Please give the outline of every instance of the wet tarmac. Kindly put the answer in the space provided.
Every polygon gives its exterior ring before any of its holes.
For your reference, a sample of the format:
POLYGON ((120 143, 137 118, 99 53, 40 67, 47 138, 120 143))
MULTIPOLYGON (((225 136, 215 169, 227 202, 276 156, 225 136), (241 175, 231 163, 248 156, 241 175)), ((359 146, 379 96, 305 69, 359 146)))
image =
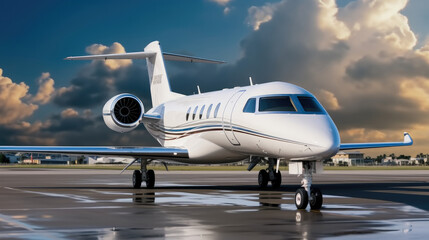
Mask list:
POLYGON ((300 179, 293 175, 283 174, 283 186, 279 189, 260 190, 257 186, 257 172, 157 172, 156 190, 131 189, 131 171, 120 175, 119 171, 101 170, 0 169, 0 238, 5 239, 205 239, 358 239, 366 238, 411 239, 426 239, 429 232, 429 171, 336 171, 314 176, 313 182, 324 192, 324 205, 320 211, 296 210, 293 200, 294 192, 299 185, 300 179))

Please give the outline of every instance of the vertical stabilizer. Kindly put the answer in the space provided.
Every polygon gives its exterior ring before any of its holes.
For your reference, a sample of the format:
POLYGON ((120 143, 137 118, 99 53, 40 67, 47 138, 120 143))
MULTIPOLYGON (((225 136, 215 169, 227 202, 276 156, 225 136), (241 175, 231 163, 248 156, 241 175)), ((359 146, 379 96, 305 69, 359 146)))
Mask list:
POLYGON ((147 58, 147 67, 149 76, 151 96, 152 100, 152 106, 155 107, 169 100, 173 97, 174 93, 171 92, 170 86, 164 64, 163 56, 161 50, 160 46, 158 41, 153 41, 145 47, 144 52, 152 52, 156 54, 147 58))

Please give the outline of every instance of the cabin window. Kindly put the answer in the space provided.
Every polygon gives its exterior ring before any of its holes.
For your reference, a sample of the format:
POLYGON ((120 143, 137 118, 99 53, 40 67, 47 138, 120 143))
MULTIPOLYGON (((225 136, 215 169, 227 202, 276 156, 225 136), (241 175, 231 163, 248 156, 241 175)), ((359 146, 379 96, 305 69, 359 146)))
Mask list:
POLYGON ((199 115, 199 119, 201 119, 205 108, 205 105, 202 106, 204 107, 202 107, 199 115))
POLYGON ((221 103, 218 103, 215 109, 214 114, 214 118, 216 118, 220 107, 221 103))
POLYGON ((191 107, 189 107, 186 114, 186 121, 188 121, 191 110, 191 107))
POLYGON ((322 110, 319 105, 313 97, 310 97, 298 96, 298 99, 305 112, 311 112, 318 113, 322 112, 322 110))
POLYGON ((198 106, 196 106, 194 110, 192 120, 194 120, 197 112, 198 110, 198 106))
POLYGON ((243 112, 250 113, 254 113, 255 111, 256 103, 256 99, 254 98, 250 98, 245 105, 243 109, 243 112))
POLYGON ((211 105, 209 106, 207 111, 206 118, 209 119, 211 111, 213 104, 209 104, 211 105))
POLYGON ((274 111, 296 112, 296 110, 289 96, 275 96, 273 97, 261 97, 259 100, 259 111, 261 112, 274 111))

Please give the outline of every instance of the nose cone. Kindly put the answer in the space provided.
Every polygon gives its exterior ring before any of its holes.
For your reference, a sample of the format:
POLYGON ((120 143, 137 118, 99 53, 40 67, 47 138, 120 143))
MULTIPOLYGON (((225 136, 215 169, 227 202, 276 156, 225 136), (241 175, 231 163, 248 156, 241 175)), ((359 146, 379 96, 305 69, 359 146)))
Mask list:
POLYGON ((312 154, 317 156, 323 159, 328 158, 334 156, 338 152, 340 145, 340 138, 339 133, 337 128, 330 117, 327 115, 325 119, 318 119, 318 121, 315 121, 315 125, 312 129, 311 137, 309 142, 315 147, 311 147, 312 154))
POLYGON ((338 152, 340 145, 340 137, 337 128, 331 118, 327 115, 307 115, 298 117, 300 118, 295 120, 294 131, 299 137, 299 141, 306 144, 303 151, 304 155, 302 157, 307 157, 317 159, 325 159, 330 157, 334 155, 338 152))

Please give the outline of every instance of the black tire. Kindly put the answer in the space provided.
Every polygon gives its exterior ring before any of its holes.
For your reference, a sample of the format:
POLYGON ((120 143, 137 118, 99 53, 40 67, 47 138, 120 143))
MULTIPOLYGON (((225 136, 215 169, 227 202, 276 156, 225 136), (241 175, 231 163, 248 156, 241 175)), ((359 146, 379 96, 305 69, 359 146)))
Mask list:
POLYGON ((133 188, 136 188, 137 189, 141 187, 142 179, 142 175, 140 171, 139 170, 135 170, 133 173, 132 180, 133 188))
POLYGON ((305 209, 307 207, 308 203, 308 195, 307 191, 303 188, 298 188, 295 195, 295 204, 298 210, 299 209, 305 209))
POLYGON ((269 176, 267 172, 265 171, 267 170, 260 170, 258 176, 258 183, 261 189, 262 188, 266 188, 268 184, 269 178, 269 176))
POLYGON ((323 196, 321 192, 318 188, 312 188, 311 191, 311 195, 310 206, 312 210, 317 210, 321 209, 323 202, 323 196))
POLYGON ((279 171, 274 173, 275 177, 275 179, 271 181, 271 184, 273 188, 279 188, 281 185, 282 179, 281 172, 279 171))
POLYGON ((148 170, 146 174, 147 179, 146 180, 146 186, 149 190, 150 189, 154 188, 155 182, 155 174, 153 170, 148 170))

